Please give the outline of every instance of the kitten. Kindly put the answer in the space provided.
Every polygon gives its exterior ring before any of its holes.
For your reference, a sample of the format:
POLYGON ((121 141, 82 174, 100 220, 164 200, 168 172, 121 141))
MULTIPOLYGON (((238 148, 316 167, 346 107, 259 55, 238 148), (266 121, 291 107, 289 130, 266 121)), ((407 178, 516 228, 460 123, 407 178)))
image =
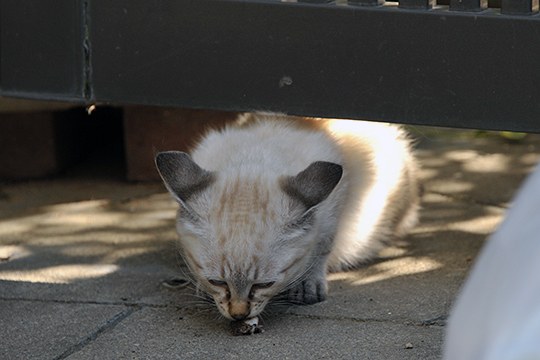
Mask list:
POLYGON ((183 254, 200 288, 212 296, 221 314, 232 321, 256 317, 274 296, 285 293, 290 302, 308 304, 324 301, 327 291, 326 272, 351 268, 374 257, 388 241, 404 234, 415 224, 419 205, 419 190, 415 160, 411 152, 409 140, 398 126, 360 121, 297 118, 283 115, 252 114, 241 117, 238 123, 223 130, 209 132, 192 152, 191 157, 187 153, 172 151, 159 153, 156 157, 156 165, 167 188, 179 204, 177 229, 183 254))

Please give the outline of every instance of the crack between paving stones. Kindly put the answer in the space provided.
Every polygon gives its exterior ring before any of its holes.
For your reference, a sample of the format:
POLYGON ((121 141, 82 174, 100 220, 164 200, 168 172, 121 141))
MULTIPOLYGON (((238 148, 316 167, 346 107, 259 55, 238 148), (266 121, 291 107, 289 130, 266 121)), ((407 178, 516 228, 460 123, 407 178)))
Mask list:
POLYGON ((287 313, 286 316, 293 316, 295 317, 316 320, 321 320, 348 321, 362 323, 372 322, 385 323, 404 323, 401 321, 397 321, 388 319, 366 318, 353 318, 341 316, 324 316, 304 314, 287 313))
POLYGON ((324 320, 343 321, 347 321, 359 323, 387 323, 396 324, 414 327, 440 327, 442 328, 446 326, 447 315, 443 315, 435 318, 421 321, 416 321, 401 319, 394 319, 396 320, 388 319, 366 318, 354 318, 339 316, 333 316, 333 317, 313 315, 303 314, 290 314, 285 315, 299 318, 303 318, 313 320, 324 320))
POLYGON ((136 312, 142 309, 142 307, 136 306, 131 306, 124 310, 105 322, 106 323, 98 327, 98 329, 91 333, 79 342, 69 348, 62 354, 54 358, 54 360, 60 360, 65 359, 70 356, 78 352, 88 345, 93 342, 103 334, 115 328, 118 324, 131 315, 136 312))
POLYGON ((124 302, 120 301, 118 302, 92 301, 70 300, 50 299, 16 298, 10 298, 0 297, 0 301, 17 301, 15 302, 24 301, 28 302, 51 303, 69 304, 92 305, 115 306, 137 307, 144 308, 163 308, 171 306, 166 304, 153 304, 138 302, 124 302))
POLYGON ((414 325, 424 327, 445 327, 447 323, 448 319, 448 315, 440 315, 440 316, 429 319, 424 320, 418 323, 412 324, 414 325))

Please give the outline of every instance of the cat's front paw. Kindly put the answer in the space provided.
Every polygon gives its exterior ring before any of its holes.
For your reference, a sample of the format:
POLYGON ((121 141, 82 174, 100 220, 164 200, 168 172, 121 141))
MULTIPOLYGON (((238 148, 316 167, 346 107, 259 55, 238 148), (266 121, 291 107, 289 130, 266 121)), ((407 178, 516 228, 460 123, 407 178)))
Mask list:
POLYGON ((289 290, 288 296, 288 300, 293 303, 298 304, 302 304, 309 305, 317 303, 326 300, 327 290, 327 285, 325 280, 320 280, 306 279, 298 284, 298 285, 289 290))

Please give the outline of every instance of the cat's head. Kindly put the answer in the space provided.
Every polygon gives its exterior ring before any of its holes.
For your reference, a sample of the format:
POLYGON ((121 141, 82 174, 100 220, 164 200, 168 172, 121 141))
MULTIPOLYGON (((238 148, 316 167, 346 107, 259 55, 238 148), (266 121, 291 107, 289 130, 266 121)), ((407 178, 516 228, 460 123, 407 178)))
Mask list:
POLYGON ((184 256, 200 287, 213 297, 218 308, 225 317, 237 320, 257 316, 272 297, 286 290, 302 278, 309 269, 318 244, 315 240, 318 205, 329 196, 342 176, 342 166, 328 162, 315 162, 297 174, 289 175, 264 176, 236 169, 213 172, 201 168, 186 153, 172 151, 159 153, 156 157, 156 165, 167 188, 179 204, 177 227, 184 256))

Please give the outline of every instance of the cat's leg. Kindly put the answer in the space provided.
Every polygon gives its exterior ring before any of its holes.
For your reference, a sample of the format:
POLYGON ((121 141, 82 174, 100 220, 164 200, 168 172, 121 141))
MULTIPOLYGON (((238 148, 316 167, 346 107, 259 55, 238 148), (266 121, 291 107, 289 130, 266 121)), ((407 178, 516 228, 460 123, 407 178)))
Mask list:
POLYGON ((308 305, 317 303, 326 300, 328 285, 327 287, 326 273, 327 271, 326 266, 328 254, 317 256, 315 261, 311 266, 301 281, 288 291, 287 297, 290 302, 296 304, 304 304, 308 305))

